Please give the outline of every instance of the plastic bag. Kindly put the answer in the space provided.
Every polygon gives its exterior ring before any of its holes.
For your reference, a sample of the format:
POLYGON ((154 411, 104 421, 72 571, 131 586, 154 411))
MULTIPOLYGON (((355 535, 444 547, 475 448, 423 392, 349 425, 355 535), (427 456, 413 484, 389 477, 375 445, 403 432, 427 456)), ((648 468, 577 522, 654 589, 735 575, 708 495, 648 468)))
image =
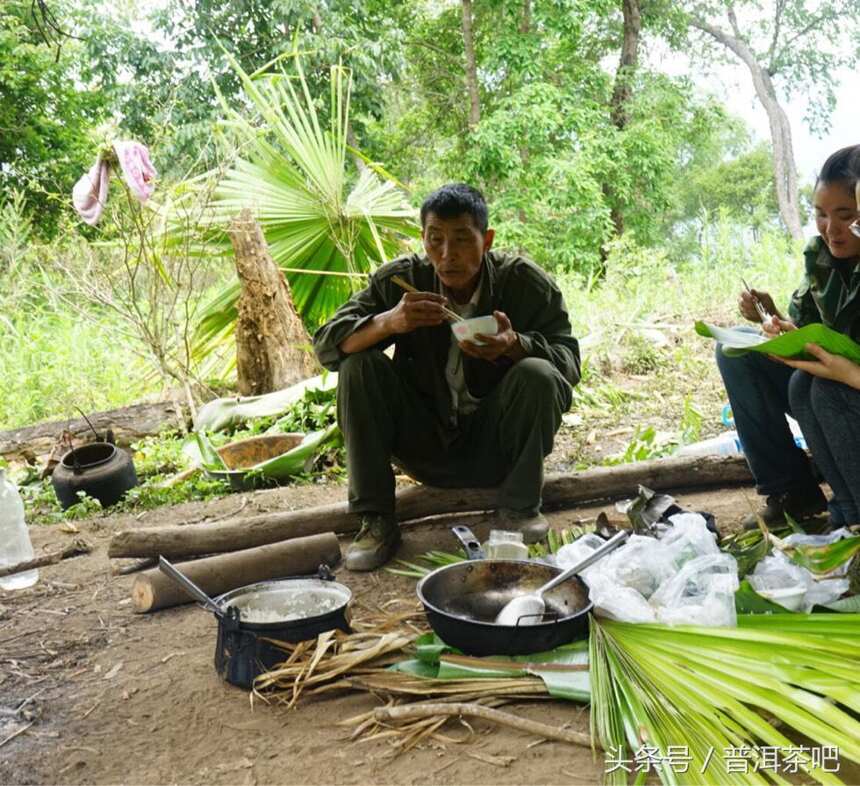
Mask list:
POLYGON ((598 615, 626 622, 663 622, 667 624, 736 625, 734 594, 739 586, 736 561, 732 556, 721 552, 703 517, 697 514, 685 513, 670 517, 671 527, 662 540, 633 534, 627 543, 583 572, 583 578, 589 587, 589 595, 598 615))
POLYGON ((633 588, 619 585, 611 574, 594 572, 586 579, 589 589, 589 598, 594 605, 595 611, 600 616, 624 622, 643 623, 656 622, 656 613, 643 595, 633 588))
POLYGON ((668 624, 689 624, 709 626, 735 626, 737 621, 734 594, 739 586, 736 561, 732 556, 718 551, 714 554, 704 554, 686 562, 678 573, 663 583, 650 599, 650 604, 655 608, 658 621, 668 624))
MULTIPOLYGON (((850 582, 848 578, 831 578, 819 579, 807 569, 792 562, 781 552, 777 552, 762 559, 748 578, 753 589, 763 597, 792 611, 810 612, 814 605, 823 605, 832 602, 848 591, 850 582)), ((830 537, 818 536, 792 535, 804 539, 796 542, 806 543, 811 538, 830 537)))
POLYGON ((603 538, 593 533, 588 533, 580 537, 572 543, 562 546, 555 554, 555 564, 566 570, 572 567, 583 559, 588 556, 605 542, 603 538))
POLYGON ((720 553, 715 536, 708 528, 705 520, 701 515, 693 513, 683 513, 670 516, 671 527, 660 541, 672 562, 675 570, 681 569, 687 562, 702 556, 720 553))

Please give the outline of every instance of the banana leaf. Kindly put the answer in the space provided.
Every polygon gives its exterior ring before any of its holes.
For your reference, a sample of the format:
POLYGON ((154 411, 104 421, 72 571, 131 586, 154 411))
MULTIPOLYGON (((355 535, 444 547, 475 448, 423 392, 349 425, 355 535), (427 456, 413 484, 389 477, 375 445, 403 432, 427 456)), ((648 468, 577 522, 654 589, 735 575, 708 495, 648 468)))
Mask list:
POLYGON ((195 419, 195 430, 199 431, 218 432, 234 427, 249 419, 278 415, 284 412, 303 397, 307 390, 329 390, 337 387, 337 373, 326 372, 321 375, 305 380, 282 390, 258 396, 221 398, 208 402, 199 410, 195 419))
POLYGON ((590 701, 590 684, 588 671, 579 669, 565 670, 565 667, 582 667, 588 665, 588 641, 571 643, 547 652, 518 656, 497 656, 482 658, 463 655, 460 651, 450 647, 433 633, 423 635, 416 640, 416 658, 393 664, 392 670, 406 672, 423 678, 440 679, 510 678, 536 676, 542 679, 550 695, 555 698, 584 703, 590 701))
MULTIPOLYGON (((816 545, 792 544, 775 544, 795 563, 806 568, 813 573, 821 575, 827 574, 848 562, 860 551, 860 536, 844 538, 831 544, 816 545)), ((772 535, 771 535, 771 539, 778 540, 772 535)))
POLYGON ((235 488, 252 488, 254 479, 284 480, 308 470, 322 448, 340 438, 340 429, 335 423, 325 429, 306 434, 301 443, 285 453, 250 467, 234 470, 228 469, 204 432, 195 432, 191 443, 199 446, 199 464, 209 476, 227 481, 235 488))
POLYGON ((716 339, 723 345, 723 353, 727 355, 739 355, 752 351, 788 358, 805 359, 816 359, 805 352, 805 344, 814 343, 831 353, 843 356, 860 365, 860 346, 847 336, 819 323, 810 324, 769 339, 765 335, 731 328, 724 328, 697 321, 694 328, 699 335, 716 339))

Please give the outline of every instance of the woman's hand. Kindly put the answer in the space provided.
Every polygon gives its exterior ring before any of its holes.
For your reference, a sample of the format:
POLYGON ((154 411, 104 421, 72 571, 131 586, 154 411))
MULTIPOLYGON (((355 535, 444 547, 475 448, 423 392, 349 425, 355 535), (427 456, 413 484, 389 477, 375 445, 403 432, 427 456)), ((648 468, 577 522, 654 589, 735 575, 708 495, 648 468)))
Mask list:
POLYGON ((460 347, 464 354, 480 359, 493 362, 505 354, 515 361, 520 359, 518 352, 519 344, 516 332, 512 328, 510 320, 503 312, 493 311, 498 327, 498 332, 494 335, 478 334, 474 337, 481 341, 482 345, 469 341, 458 342, 460 347))
POLYGON ((769 338, 773 338, 783 333, 796 330, 797 326, 791 321, 777 316, 772 316, 769 320, 762 321, 762 330, 769 338))
POLYGON ((758 323, 763 321, 762 320, 755 305, 756 299, 768 313, 772 315, 780 316, 778 311, 770 294, 766 292, 753 289, 749 291, 745 290, 741 292, 738 302, 739 309, 742 315, 749 321, 758 323))
POLYGON ((860 365, 842 356, 830 353, 814 343, 807 343, 804 350, 817 360, 799 360, 771 357, 786 365, 806 372, 815 376, 839 382, 860 390, 860 365))

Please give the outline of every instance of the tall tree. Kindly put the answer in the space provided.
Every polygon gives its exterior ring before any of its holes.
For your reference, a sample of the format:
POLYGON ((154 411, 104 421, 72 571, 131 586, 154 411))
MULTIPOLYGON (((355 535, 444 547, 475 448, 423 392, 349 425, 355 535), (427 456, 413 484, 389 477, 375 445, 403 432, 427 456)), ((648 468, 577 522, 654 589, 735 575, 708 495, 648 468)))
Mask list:
POLYGON ((462 26, 465 57, 465 75, 470 104, 469 117, 469 127, 473 132, 480 122, 480 104, 476 57, 473 30, 472 0, 462 0, 462 26))
POLYGON ((717 0, 713 2, 693 2, 688 10, 689 25, 711 41, 726 49, 746 67, 758 99, 768 118, 773 149, 774 182, 782 221, 792 236, 798 239, 803 236, 798 193, 797 175, 790 122, 783 106, 785 98, 798 93, 807 93, 810 103, 809 120, 820 129, 827 129, 827 116, 834 106, 834 79, 839 68, 857 64, 856 37, 860 28, 860 2, 856 0, 778 0, 765 6, 753 0, 717 0))
MULTIPOLYGON (((621 53, 610 105, 611 119, 614 126, 622 133, 627 127, 630 115, 630 105, 635 75, 639 57, 639 48, 642 20, 640 4, 639 0, 622 0, 623 24, 623 36, 621 53)), ((616 235, 621 236, 624 231, 624 214, 616 200, 612 199, 612 186, 607 182, 604 186, 605 192, 613 203, 611 215, 616 235)))
MULTIPOLYGON (((24 191, 27 212, 39 216, 38 229, 45 235, 52 235, 66 199, 78 177, 92 164, 93 151, 87 134, 106 116, 105 100, 98 90, 90 89, 81 77, 84 58, 79 40, 65 38, 58 49, 54 38, 45 39, 44 22, 34 15, 36 5, 27 0, 8 0, 0 6, 0 202, 13 188, 24 191)), ((59 29, 67 30, 73 27, 66 3, 54 3, 50 9, 59 29)))

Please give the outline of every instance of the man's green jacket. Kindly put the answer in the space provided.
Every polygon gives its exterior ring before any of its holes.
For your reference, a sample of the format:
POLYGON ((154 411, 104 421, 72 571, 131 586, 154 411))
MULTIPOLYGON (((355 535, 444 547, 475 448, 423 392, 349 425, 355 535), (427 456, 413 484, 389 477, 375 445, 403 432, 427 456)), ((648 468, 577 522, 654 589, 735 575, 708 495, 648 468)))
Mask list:
MULTIPOLYGON (((551 278, 539 267, 523 257, 489 251, 484 255, 481 286, 476 316, 488 315, 497 310, 507 314, 527 356, 548 360, 572 386, 580 379, 580 357, 578 341, 574 338, 561 292, 551 278)), ((339 348, 340 344, 373 317, 394 307, 405 292, 391 280, 395 274, 422 291, 441 292, 441 284, 427 256, 410 255, 381 266, 371 277, 367 287, 350 298, 314 336, 314 349, 323 367, 335 371, 346 356, 339 348)), ((384 349, 393 342, 395 346, 394 363, 399 373, 419 393, 444 429, 453 428, 455 421, 445 370, 451 342, 450 326, 445 322, 440 326, 417 329, 409 333, 395 335, 375 348, 384 349)), ((499 382, 513 363, 505 357, 492 363, 463 355, 464 375, 470 393, 477 398, 485 397, 499 382)))
POLYGON ((808 243, 804 252, 805 266, 804 282, 792 295, 789 311, 790 318, 799 326, 814 323, 822 323, 833 330, 847 335, 855 341, 860 342, 860 265, 847 260, 840 260, 833 257, 823 239, 818 235, 808 243))

